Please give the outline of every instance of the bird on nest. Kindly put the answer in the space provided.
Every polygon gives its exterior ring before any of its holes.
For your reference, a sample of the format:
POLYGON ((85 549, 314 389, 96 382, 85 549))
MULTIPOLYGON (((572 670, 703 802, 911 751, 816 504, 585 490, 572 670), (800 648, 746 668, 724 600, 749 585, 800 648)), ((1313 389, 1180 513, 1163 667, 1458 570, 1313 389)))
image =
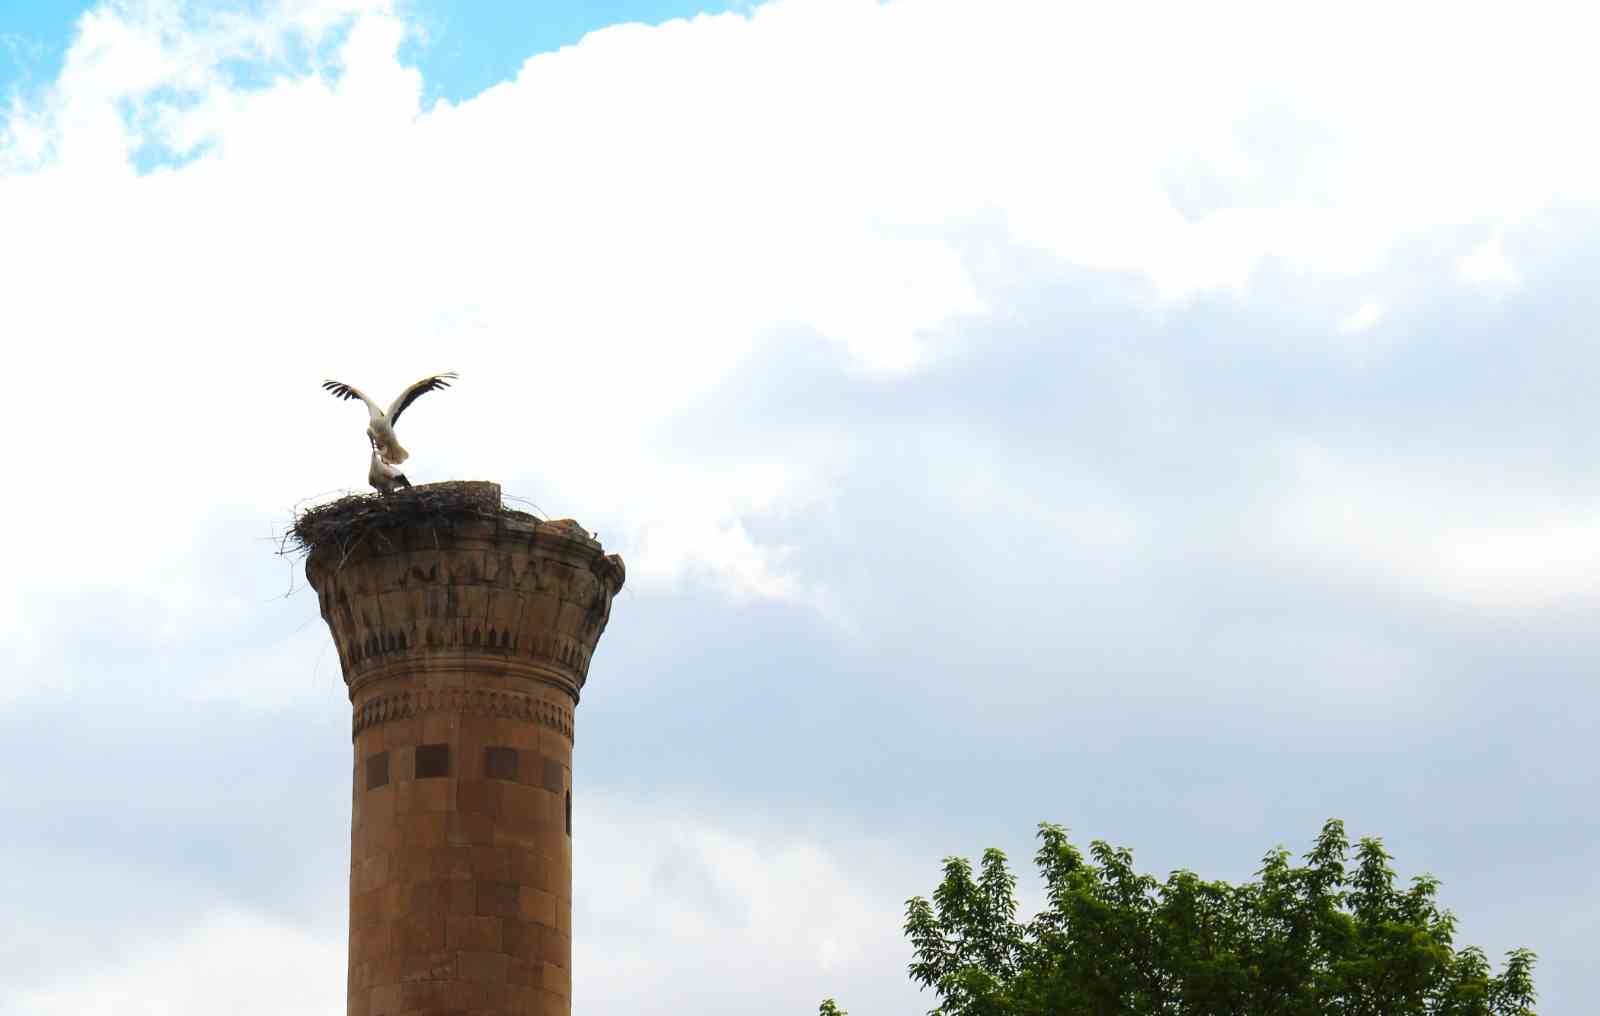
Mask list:
POLYGON ((409 488, 413 486, 400 469, 384 461, 375 447, 371 452, 368 479, 369 484, 383 494, 388 495, 401 488, 409 488))
POLYGON ((410 483, 396 467, 408 459, 410 454, 399 444, 394 428, 401 415, 418 397, 427 392, 447 388, 458 375, 454 371, 428 376, 410 385, 400 393, 385 411, 361 390, 342 382, 327 380, 320 386, 341 400, 360 399, 370 412, 367 433, 372 450, 372 458, 369 470, 369 483, 383 493, 389 493, 401 486, 409 487, 410 483))

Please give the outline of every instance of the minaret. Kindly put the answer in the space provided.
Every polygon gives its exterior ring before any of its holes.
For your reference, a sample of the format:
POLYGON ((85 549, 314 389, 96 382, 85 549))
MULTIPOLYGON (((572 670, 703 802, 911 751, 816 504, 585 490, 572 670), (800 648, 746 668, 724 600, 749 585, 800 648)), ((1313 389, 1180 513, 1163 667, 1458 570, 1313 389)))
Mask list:
POLYGON ((306 572, 336 645, 353 710, 353 776, 347 1013, 351 1016, 501 1016, 571 1016, 572 811, 574 711, 597 643, 625 574, 622 562, 571 521, 547 522, 501 508, 500 487, 489 482, 424 485, 383 498, 348 499, 302 515, 294 533, 309 550, 306 572))

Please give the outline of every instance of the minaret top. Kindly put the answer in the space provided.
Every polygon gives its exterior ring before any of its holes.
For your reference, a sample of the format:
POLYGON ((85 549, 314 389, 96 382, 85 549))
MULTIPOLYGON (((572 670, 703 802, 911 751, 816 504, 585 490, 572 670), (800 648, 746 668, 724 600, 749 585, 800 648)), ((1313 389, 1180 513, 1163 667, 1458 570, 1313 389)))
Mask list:
POLYGON ((446 673, 468 668, 555 686, 577 701, 593 651, 609 617, 611 600, 626 581, 621 557, 606 554, 598 540, 572 520, 542 521, 527 513, 504 508, 498 483, 470 481, 423 485, 384 495, 352 496, 306 511, 296 521, 291 536, 307 552, 306 571, 337 644, 344 676, 353 698, 361 688, 406 673, 446 673))

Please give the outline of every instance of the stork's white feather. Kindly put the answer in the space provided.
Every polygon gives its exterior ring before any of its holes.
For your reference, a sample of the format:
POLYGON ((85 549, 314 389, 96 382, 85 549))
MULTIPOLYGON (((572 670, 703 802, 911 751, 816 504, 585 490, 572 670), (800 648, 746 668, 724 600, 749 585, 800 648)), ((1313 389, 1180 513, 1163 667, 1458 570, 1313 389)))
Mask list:
POLYGON ((369 484, 382 493, 389 494, 402 487, 412 486, 400 469, 384 461, 375 447, 371 452, 368 479, 369 484))
POLYGON ((339 399, 360 399, 369 410, 368 436, 373 448, 386 464, 397 465, 409 459, 409 454, 399 443, 394 431, 394 425, 407 407, 425 392, 449 387, 450 381, 458 376, 453 371, 426 377, 410 385, 397 396, 386 412, 362 391, 342 382, 327 380, 321 386, 339 399))

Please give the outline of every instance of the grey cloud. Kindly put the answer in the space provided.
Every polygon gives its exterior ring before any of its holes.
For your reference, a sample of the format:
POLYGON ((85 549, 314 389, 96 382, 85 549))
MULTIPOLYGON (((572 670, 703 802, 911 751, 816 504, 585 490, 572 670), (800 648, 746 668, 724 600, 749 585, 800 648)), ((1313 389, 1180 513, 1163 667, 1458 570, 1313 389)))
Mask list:
MULTIPOLYGON (((664 804, 737 828, 825 843, 850 865, 874 842, 894 842, 899 866, 868 881, 878 907, 933 888, 940 856, 1002 844, 1025 869, 1031 828, 1042 818, 1137 848, 1142 865, 1242 878, 1273 843, 1301 847, 1330 814, 1388 839, 1404 870, 1438 873, 1468 943, 1539 950, 1545 1009, 1561 1012, 1594 992, 1584 950, 1597 908, 1588 722, 1598 704, 1592 591, 1532 613, 1455 603, 1375 561, 1315 555, 1273 533, 1276 519, 1308 491, 1287 448, 1315 446, 1429 504, 1445 502, 1453 520, 1593 503, 1593 299, 1585 265, 1593 216, 1563 209, 1507 236, 1524 285, 1499 296, 1457 284, 1452 260, 1478 237, 1464 229, 1413 237, 1380 276, 1328 280, 1265 265, 1242 300, 1218 295, 1160 311, 1136 278, 1077 270, 1012 247, 981 226, 960 240, 989 311, 933 335, 934 361, 902 378, 865 377, 814 335, 776 334, 719 390, 648 437, 667 460, 724 465, 799 458, 826 486, 806 509, 753 512, 743 521, 758 543, 793 548, 784 567, 856 630, 803 603, 734 598, 709 575, 635 584, 619 600, 578 715, 578 828, 586 792, 664 804), (1390 305, 1370 357, 1338 353, 1337 323, 1368 298, 1390 305)), ((59 616, 92 618, 54 658, 67 697, 23 696, 0 727, 15 758, 44 760, 8 784, 0 824, 22 832, 6 862, 38 873, 14 897, 37 927, 12 926, 0 943, 0 964, 37 984, 82 970, 54 962, 79 940, 114 958, 131 927, 161 935, 212 901, 231 901, 336 935, 342 912, 349 781, 346 706, 307 591, 291 595, 258 513, 240 511, 191 538, 218 589, 249 605, 244 623, 202 608, 181 639, 148 635, 133 591, 105 601, 65 592, 59 616), (286 647, 282 690, 197 693, 240 664, 286 647)), ((654 873, 727 923, 746 919, 693 857, 654 873)), ((896 958, 817 993, 905 1004, 914 999, 896 958)), ((689 986, 672 1007, 736 1008, 755 987, 735 979, 697 999, 689 986)), ((583 521, 607 532, 624 514, 603 504, 583 521)), ((643 931, 609 927, 611 948, 627 949, 643 931)), ((676 962, 716 973, 716 958, 684 953, 676 962)), ((783 1005, 811 1007, 809 979, 783 1005)))
POLYGON ((1460 605, 1367 561, 1309 560, 1262 537, 1261 529, 1298 491, 1284 442, 1314 443, 1449 505, 1453 519, 1593 501, 1587 445, 1595 414, 1582 394, 1596 361, 1583 337, 1595 322, 1580 250, 1560 238, 1590 219, 1565 209, 1542 217, 1508 243, 1526 286, 1508 297, 1461 287, 1452 276, 1465 231, 1418 238, 1382 277, 1311 283, 1267 266, 1241 304, 1208 298, 1157 321, 1135 283, 1058 268, 1008 292, 1000 278, 981 291, 998 312, 950 336, 951 356, 918 375, 882 384, 851 375, 805 337, 791 336, 672 433, 680 448, 715 446, 734 459, 824 431, 849 450, 819 511, 750 521, 759 538, 798 548, 795 573, 841 594, 863 637, 841 635, 801 609, 779 605, 708 606, 690 590, 623 599, 583 710, 585 775, 612 787, 634 786, 641 771, 684 792, 805 812, 820 807, 927 846, 922 889, 931 888, 936 854, 1001 841, 1025 856, 1027 830, 1044 817, 1133 846, 1155 870, 1182 865, 1242 878, 1269 845, 1304 843, 1325 816, 1345 816, 1356 833, 1387 836, 1405 870, 1439 873, 1468 942, 1539 949, 1546 1004, 1553 1012, 1588 993, 1572 929, 1589 926, 1595 823, 1588 811, 1587 718, 1600 702, 1593 675, 1592 592, 1531 613, 1460 605), (1359 366, 1325 352, 1342 313, 1375 290, 1396 303, 1383 355, 1359 366), (1135 535, 1125 542, 1058 527, 1086 504, 1098 515, 1126 514, 1135 535), (988 507, 951 496, 976 469, 992 472, 997 496, 988 507), (1167 419, 1148 402, 1152 375, 1167 419))

